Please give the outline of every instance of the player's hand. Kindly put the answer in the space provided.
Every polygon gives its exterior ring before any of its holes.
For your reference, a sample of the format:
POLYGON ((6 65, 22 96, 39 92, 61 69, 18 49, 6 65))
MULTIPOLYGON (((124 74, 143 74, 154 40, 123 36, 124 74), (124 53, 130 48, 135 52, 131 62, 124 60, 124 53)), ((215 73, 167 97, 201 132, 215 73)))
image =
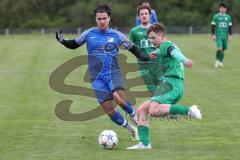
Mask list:
POLYGON ((149 54, 150 58, 152 59, 156 59, 157 58, 157 54, 154 52, 153 52, 149 54))
POLYGON ((184 62, 184 66, 191 68, 193 64, 192 60, 190 59, 186 59, 184 62))
POLYGON ((232 35, 229 35, 229 41, 232 41, 232 35))
POLYGON ((211 38, 214 42, 216 40, 216 36, 214 35, 212 35, 211 38))
POLYGON ((58 42, 62 43, 64 39, 62 32, 62 30, 61 30, 57 32, 56 33, 56 38, 58 42))

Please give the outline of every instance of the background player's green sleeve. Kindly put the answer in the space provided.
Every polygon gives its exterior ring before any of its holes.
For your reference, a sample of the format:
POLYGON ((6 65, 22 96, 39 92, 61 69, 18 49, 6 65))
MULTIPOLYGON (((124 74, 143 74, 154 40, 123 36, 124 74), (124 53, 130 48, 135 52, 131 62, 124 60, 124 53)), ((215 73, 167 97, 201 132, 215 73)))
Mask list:
POLYGON ((216 25, 216 16, 214 15, 211 22, 212 25, 216 25))
POLYGON ((134 34, 132 29, 130 32, 130 36, 129 37, 131 41, 135 43, 134 34))

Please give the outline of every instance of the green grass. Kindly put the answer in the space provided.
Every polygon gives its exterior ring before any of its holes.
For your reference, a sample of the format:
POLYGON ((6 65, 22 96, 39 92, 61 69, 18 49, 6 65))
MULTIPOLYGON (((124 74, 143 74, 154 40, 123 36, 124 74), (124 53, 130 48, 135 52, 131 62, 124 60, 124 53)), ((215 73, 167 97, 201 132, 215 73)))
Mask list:
MULTIPOLYGON (((64 99, 70 99, 75 100, 70 111, 77 113, 87 111, 96 107, 97 105, 95 98, 88 98, 81 96, 62 94, 52 90, 49 86, 49 78, 52 72, 60 65, 72 58, 85 53, 86 51, 85 47, 73 51, 60 46, 56 41, 53 35, 37 36, 39 35, 24 35, 20 36, 0 36, 0 137, 0 160, 12 160, 19 159, 30 160, 35 159, 44 160, 103 159, 129 160, 136 159, 166 159, 171 160, 176 159, 180 159, 184 160, 189 159, 193 160, 212 159, 240 159, 239 151, 240 145, 240 107, 239 102, 240 94, 239 45, 240 37, 236 34, 226 53, 224 68, 218 69, 213 68, 215 53, 215 43, 212 42, 209 35, 170 35, 169 38, 177 44, 185 55, 194 60, 194 67, 186 70, 185 95, 179 103, 189 105, 196 104, 200 106, 203 114, 203 120, 199 121, 181 119, 178 121, 171 120, 151 121, 151 137, 153 149, 148 151, 128 151, 124 148, 135 144, 130 139, 127 131, 113 124, 106 115, 99 118, 84 122, 74 121, 64 121, 57 118, 54 111, 57 103, 64 99), (114 150, 108 151, 99 147, 98 142, 98 134, 105 129, 112 129, 118 133, 119 139, 119 146, 114 150)), ((66 83, 78 86, 89 86, 89 84, 84 84, 83 77, 86 67, 81 67, 73 72, 66 80, 66 83)), ((137 98, 137 105, 144 101, 144 98, 137 98)), ((134 56, 129 56, 130 61, 135 61, 134 56)))

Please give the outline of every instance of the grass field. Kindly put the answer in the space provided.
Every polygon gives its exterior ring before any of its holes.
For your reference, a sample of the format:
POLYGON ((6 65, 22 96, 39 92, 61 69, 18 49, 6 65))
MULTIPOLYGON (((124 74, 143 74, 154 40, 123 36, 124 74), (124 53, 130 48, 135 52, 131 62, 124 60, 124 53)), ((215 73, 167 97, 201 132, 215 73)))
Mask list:
MULTIPOLYGON (((202 121, 179 119, 181 120, 153 120, 150 122, 151 128, 151 137, 153 149, 146 151, 127 151, 125 148, 134 144, 130 139, 128 132, 112 123, 106 115, 99 118, 84 122, 74 121, 64 121, 56 117, 54 110, 57 103, 65 99, 75 100, 70 110, 74 113, 78 113, 90 110, 97 106, 96 99, 81 96, 62 94, 52 90, 49 86, 49 78, 52 72, 60 65, 72 58, 85 53, 85 47, 73 51, 60 46, 56 41, 54 35, 21 35, 19 36, 0 36, 0 149, 0 160, 34 160, 32 159, 46 160, 101 159, 106 160, 110 159, 121 160, 151 160, 161 159, 173 160, 178 159, 187 160, 220 159, 224 160, 229 159, 240 159, 239 149, 240 147, 240 107, 239 103, 240 93, 239 44, 240 38, 237 34, 230 45, 225 58, 225 67, 220 69, 214 69, 213 66, 215 54, 215 45, 210 39, 210 35, 173 35, 169 36, 181 49, 184 53, 194 61, 194 67, 191 69, 186 69, 185 96, 179 103, 188 105, 197 104, 202 111, 203 117, 202 121), (98 134, 105 129, 112 129, 118 133, 119 139, 118 147, 114 150, 108 151, 99 147, 98 142, 98 134)), ((73 72, 66 80, 66 83, 78 86, 91 86, 83 83, 83 77, 86 67, 81 67, 73 72)), ((143 102, 144 98, 137 98, 137 105, 143 102)), ((135 60, 133 56, 129 56, 129 60, 134 62, 135 60)))

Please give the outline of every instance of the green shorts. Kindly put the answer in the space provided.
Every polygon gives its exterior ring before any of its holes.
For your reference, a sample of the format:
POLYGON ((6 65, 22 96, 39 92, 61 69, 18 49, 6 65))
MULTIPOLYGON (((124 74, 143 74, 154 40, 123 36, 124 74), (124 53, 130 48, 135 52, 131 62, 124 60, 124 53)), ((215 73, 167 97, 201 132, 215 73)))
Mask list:
POLYGON ((228 47, 228 39, 226 39, 216 38, 216 41, 217 49, 222 49, 226 50, 228 47))
POLYGON ((163 104, 174 104, 178 102, 183 95, 184 89, 184 80, 179 78, 171 77, 165 77, 164 80, 161 80, 160 84, 157 88, 152 98, 150 98, 151 101, 155 101, 160 103, 163 104))
POLYGON ((156 90, 160 83, 160 80, 159 80, 162 75, 162 71, 156 67, 152 67, 148 66, 150 67, 142 67, 140 68, 141 76, 145 83, 149 92, 154 92, 156 90))

